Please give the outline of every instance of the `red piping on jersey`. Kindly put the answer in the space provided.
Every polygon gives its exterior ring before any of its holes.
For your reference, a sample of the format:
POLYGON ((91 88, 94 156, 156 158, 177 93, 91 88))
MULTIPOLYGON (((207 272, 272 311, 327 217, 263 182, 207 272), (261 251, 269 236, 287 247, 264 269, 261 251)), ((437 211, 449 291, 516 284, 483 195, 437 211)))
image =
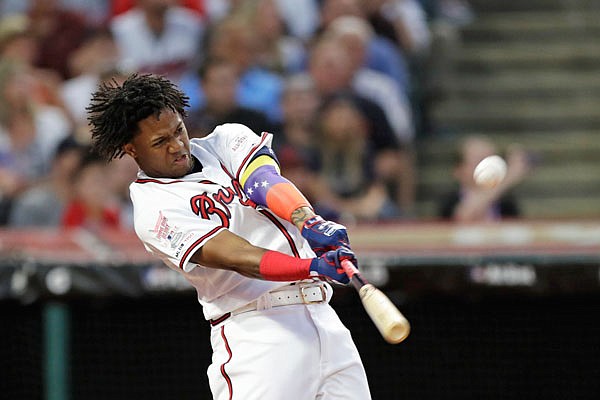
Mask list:
POLYGON ((145 179, 136 179, 135 183, 141 183, 139 184, 149 183, 168 184, 178 183, 185 182, 182 180, 177 180, 169 182, 165 182, 155 179, 147 178, 143 178, 145 179))
POLYGON ((197 240, 189 247, 188 248, 183 255, 179 264, 179 268, 184 269, 184 265, 187 258, 192 251, 193 250, 208 237, 213 235, 220 230, 225 228, 225 226, 218 226, 213 229, 209 232, 201 237, 197 240))
POLYGON ((282 233, 286 238, 295 257, 300 257, 300 256, 295 243, 293 239, 289 233, 277 218, 267 211, 263 209, 257 210, 264 215, 274 223, 275 225, 282 233))
POLYGON ((268 137, 268 133, 266 132, 262 132, 261 139, 259 143, 251 149, 247 156, 245 157, 238 170, 236 174, 236 179, 239 180, 239 177, 241 172, 243 168, 246 164, 249 158, 254 154, 256 150, 260 148, 268 137))
POLYGON ((229 176, 231 180, 235 180, 235 177, 230 173, 222 162, 221 161, 220 165, 223 171, 229 176))
POLYGON ((224 330, 224 326, 222 327, 221 328, 221 335, 225 345, 225 347, 228 353, 229 357, 227 361, 221 365, 220 370, 222 375, 226 381, 228 386, 229 392, 229 400, 232 400, 233 396, 233 389, 231 379, 227 374, 225 370, 225 365, 229 363, 231 361, 232 357, 232 352, 225 334, 224 330))
POLYGON ((210 319, 209 322, 211 326, 215 326, 222 322, 226 320, 231 316, 231 312, 228 312, 221 316, 216 319, 210 319))

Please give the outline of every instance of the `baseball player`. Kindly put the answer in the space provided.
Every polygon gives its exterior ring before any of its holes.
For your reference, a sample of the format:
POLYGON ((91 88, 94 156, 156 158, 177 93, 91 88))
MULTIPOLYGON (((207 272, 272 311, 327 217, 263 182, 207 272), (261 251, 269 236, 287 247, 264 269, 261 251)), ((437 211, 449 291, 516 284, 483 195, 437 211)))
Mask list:
POLYGON ((116 82, 101 84, 88 107, 94 149, 107 160, 129 155, 140 167, 137 179, 130 187, 136 233, 149 251, 157 255, 171 268, 183 274, 196 289, 205 317, 211 325, 212 364, 208 368, 209 383, 214 399, 265 400, 370 399, 365 371, 350 334, 328 303, 333 292, 328 279, 346 284, 349 280, 340 266, 341 260, 357 261, 350 248, 345 227, 316 216, 309 203, 293 184, 280 175, 276 157, 271 150, 271 134, 265 133, 259 136, 244 125, 224 123, 204 138, 189 140, 184 122, 188 100, 170 81, 158 76, 133 74, 120 87, 116 82))

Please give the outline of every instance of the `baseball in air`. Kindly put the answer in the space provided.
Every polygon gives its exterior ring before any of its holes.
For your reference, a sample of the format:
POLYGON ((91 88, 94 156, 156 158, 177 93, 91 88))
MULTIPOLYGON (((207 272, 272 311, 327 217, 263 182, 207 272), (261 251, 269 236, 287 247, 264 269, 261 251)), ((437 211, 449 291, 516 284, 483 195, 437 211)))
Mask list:
POLYGON ((474 170, 473 176, 476 183, 479 186, 487 188, 492 188, 498 185, 505 177, 507 170, 507 165, 503 158, 497 155, 493 155, 485 158, 481 161, 479 163, 474 170))

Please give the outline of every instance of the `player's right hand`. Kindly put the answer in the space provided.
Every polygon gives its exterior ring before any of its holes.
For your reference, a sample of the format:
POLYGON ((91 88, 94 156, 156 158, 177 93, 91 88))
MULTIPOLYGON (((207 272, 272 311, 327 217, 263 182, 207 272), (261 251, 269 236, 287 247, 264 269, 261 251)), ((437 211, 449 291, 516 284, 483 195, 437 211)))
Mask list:
POLYGON ((341 260, 349 260, 355 265, 357 265, 357 260, 355 254, 349 248, 343 247, 338 248, 338 249, 325 252, 322 256, 313 259, 310 266, 311 275, 316 275, 330 279, 339 283, 345 284, 349 283, 349 278, 344 271, 343 267, 341 265, 341 260))
POLYGON ((317 215, 305 221, 301 234, 308 242, 310 246, 317 256, 320 256, 331 250, 334 250, 340 247, 349 247, 349 242, 346 227, 335 222, 325 220, 321 217, 317 215))

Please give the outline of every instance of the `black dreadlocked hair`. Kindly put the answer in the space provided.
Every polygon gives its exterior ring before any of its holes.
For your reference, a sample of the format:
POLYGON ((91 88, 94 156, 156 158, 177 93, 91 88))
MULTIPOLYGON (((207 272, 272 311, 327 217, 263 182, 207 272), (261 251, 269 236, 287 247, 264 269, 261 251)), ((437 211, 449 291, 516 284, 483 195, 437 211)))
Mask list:
POLYGON ((188 116, 184 108, 189 107, 189 98, 182 93, 173 83, 163 77, 150 74, 132 74, 125 80, 121 86, 114 80, 102 83, 92 97, 90 105, 86 108, 91 129, 92 137, 92 147, 95 152, 107 161, 124 156, 123 145, 131 141, 135 135, 139 131, 138 122, 152 115, 158 118, 162 110, 170 109, 178 113, 183 117, 188 116))

